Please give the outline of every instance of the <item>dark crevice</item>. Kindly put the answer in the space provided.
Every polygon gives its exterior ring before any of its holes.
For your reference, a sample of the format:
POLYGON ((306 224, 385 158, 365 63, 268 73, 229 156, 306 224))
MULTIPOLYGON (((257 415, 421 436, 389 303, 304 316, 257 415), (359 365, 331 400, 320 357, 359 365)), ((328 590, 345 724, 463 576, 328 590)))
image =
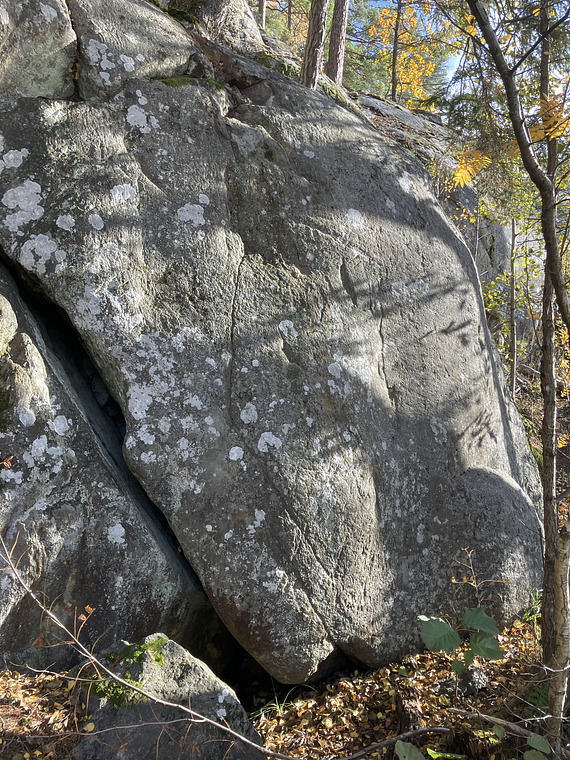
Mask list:
POLYGON ((74 86, 74 94, 70 99, 73 101, 79 101, 83 100, 79 91, 79 72, 81 64, 81 59, 82 55, 80 37, 75 27, 72 9, 69 4, 68 0, 64 0, 66 6, 68 10, 70 23, 76 38, 76 44, 73 62, 69 69, 69 74, 72 78, 74 86))
POLYGON ((192 583, 199 585, 199 581, 190 565, 183 555, 175 536, 163 513, 148 497, 141 485, 128 468, 122 453, 122 446, 126 428, 125 418, 119 405, 110 392, 65 311, 47 298, 35 285, 34 277, 25 272, 0 249, 0 261, 14 278, 20 297, 30 312, 48 350, 48 355, 44 357, 57 377, 64 386, 71 386, 77 408, 87 421, 91 430, 95 434, 101 454, 110 466, 119 484, 139 509, 151 534, 166 555, 192 583))

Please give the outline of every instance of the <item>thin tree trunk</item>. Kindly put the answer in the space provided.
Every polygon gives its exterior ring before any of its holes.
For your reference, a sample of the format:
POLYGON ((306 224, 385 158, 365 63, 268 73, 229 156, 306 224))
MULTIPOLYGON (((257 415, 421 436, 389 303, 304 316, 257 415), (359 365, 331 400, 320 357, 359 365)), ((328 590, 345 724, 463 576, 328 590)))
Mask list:
POLYGON ((310 9, 309 24, 303 62, 300 75, 300 83, 315 90, 316 87, 321 61, 325 35, 328 6, 327 0, 312 0, 310 9))
POLYGON ((516 227, 514 217, 511 220, 511 260, 510 283, 510 368, 511 372, 510 381, 512 398, 515 399, 516 393, 517 359, 517 342, 516 319, 516 294, 515 271, 516 227))
POLYGON ((260 28, 265 29, 266 25, 266 0, 259 0, 258 5, 259 24, 260 28))
POLYGON ((570 665, 570 601, 569 582, 570 560, 570 524, 566 522, 559 533, 558 537, 554 568, 554 600, 556 631, 556 640, 554 654, 550 660, 551 676, 548 697, 548 709, 549 713, 548 724, 549 732, 552 738, 552 744, 555 757, 559 754, 561 746, 561 735, 563 724, 568 687, 568 669, 570 665))
POLYGON ((556 411, 555 344, 555 321, 552 283, 546 267, 543 291, 542 327, 543 331, 541 371, 541 389, 544 405, 541 436, 542 440, 543 464, 541 475, 542 479, 544 511, 545 550, 541 619, 543 656, 545 663, 550 663, 554 655, 557 637, 555 603, 555 572, 558 537, 558 510, 556 496, 556 411))
POLYGON ((399 30, 402 10, 403 0, 397 0, 397 6, 395 23, 394 28, 394 36, 392 52, 391 75, 391 100, 396 101, 397 97, 398 81, 397 75, 399 47, 399 30))
POLYGON ((325 72, 330 79, 338 85, 342 85, 342 81, 344 64, 346 33, 350 0, 335 0, 330 34, 330 38, 327 63, 325 68, 325 72))
POLYGON ((288 33, 292 35, 293 21, 293 4, 292 0, 288 0, 287 9, 287 25, 288 33))

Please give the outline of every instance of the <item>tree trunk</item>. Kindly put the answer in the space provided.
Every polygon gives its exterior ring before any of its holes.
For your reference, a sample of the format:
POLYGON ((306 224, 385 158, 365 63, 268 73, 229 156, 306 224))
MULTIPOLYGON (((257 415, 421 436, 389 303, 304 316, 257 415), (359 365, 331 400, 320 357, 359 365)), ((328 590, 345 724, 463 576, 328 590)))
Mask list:
POLYGON ((266 0, 259 0, 258 5, 259 25, 261 29, 265 29, 266 25, 266 0))
POLYGON ((397 6, 395 23, 394 28, 394 35, 392 52, 391 75, 391 100, 396 101, 397 97, 398 81, 397 76, 399 45, 399 30, 402 12, 403 0, 397 0, 397 6))
POLYGON ((292 35, 293 23, 293 4, 292 0, 288 0, 287 9, 287 25, 288 33, 292 35))
POLYGON ((300 75, 300 83, 315 90, 320 68, 325 35, 328 6, 328 0, 312 0, 310 10, 308 30, 303 62, 300 75))
POLYGON ((330 36, 328 56, 328 60, 325 68, 325 72, 330 79, 337 84, 342 86, 344 63, 346 32, 348 17, 349 4, 350 0, 335 0, 330 36))
POLYGON ((546 267, 543 295, 542 324, 543 334, 541 368, 541 389, 544 405, 541 436, 543 456, 542 479, 544 510, 545 548, 542 605, 541 615, 543 658, 546 663, 550 662, 554 654, 557 635, 554 597, 556 548, 558 541, 558 513, 556 496, 556 404, 555 359, 555 321, 552 283, 546 267))
POLYGON ((516 319, 516 293, 515 270, 516 227, 515 221, 513 217, 511 220, 511 260, 510 283, 510 366, 511 372, 510 381, 512 398, 515 399, 516 393, 517 359, 517 342, 516 319))

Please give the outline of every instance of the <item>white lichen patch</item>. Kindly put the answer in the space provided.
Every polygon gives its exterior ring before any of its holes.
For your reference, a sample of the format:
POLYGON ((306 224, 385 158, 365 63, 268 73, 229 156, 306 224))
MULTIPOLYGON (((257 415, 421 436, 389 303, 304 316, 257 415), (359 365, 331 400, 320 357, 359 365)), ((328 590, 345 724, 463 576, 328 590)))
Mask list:
POLYGON ((32 235, 23 245, 20 252, 19 260, 23 267, 29 271, 34 271, 40 274, 46 274, 46 264, 51 261, 55 264, 55 273, 61 271, 64 267, 64 263, 67 255, 66 252, 59 248, 57 242, 46 235, 42 234, 38 235, 32 235))
POLYGON ((242 410, 240 414, 240 418, 245 424, 249 424, 257 421, 258 415, 256 407, 249 401, 242 410))
MULTIPOLYGON (((231 699, 226 699, 231 695, 227 689, 223 689, 220 695, 218 695, 218 702, 221 706, 227 701, 231 701, 231 699)), ((227 717, 227 712, 224 707, 220 707, 217 711, 217 717, 220 719, 227 717)))
POLYGON ((243 447, 235 446, 230 449, 228 456, 231 461, 238 461, 243 459, 244 453, 243 447))
POLYGON ((58 435, 62 436, 66 434, 70 429, 72 420, 68 419, 63 415, 57 415, 53 421, 49 422, 49 426, 51 430, 55 431, 58 435))
POLYGON ((120 54, 119 58, 126 72, 133 72, 135 69, 135 60, 131 57, 124 54, 120 54))
POLYGON ((253 523, 247 526, 247 530, 249 535, 251 536, 255 534, 257 528, 259 528, 264 520, 265 520, 266 514, 264 510, 260 510, 256 509, 255 512, 255 518, 253 523))
POLYGON ((97 213, 93 213, 88 216, 88 222, 92 228, 98 231, 102 230, 104 227, 104 222, 101 216, 97 213))
POLYGON ((149 408, 153 401, 153 394, 151 388, 147 385, 143 385, 138 383, 134 383, 129 387, 128 409, 134 419, 141 420, 145 418, 149 408))
POLYGON ((121 523, 116 522, 113 526, 109 527, 107 531, 107 537, 110 542, 119 546, 125 545, 125 530, 121 523))
POLYGON ((354 226, 359 227, 364 226, 365 221, 363 216, 361 212, 356 209, 350 208, 347 212, 345 216, 346 221, 347 221, 354 226))
POLYGON ((279 329, 284 336, 293 338, 297 338, 299 334, 295 328, 293 322, 287 319, 283 320, 279 323, 279 329))
POLYGON ((150 133, 152 129, 156 129, 159 127, 159 123, 155 116, 151 115, 147 115, 145 111, 138 105, 131 105, 127 111, 126 120, 128 124, 136 128, 138 128, 141 133, 146 134, 150 133))
POLYGON ((98 68, 101 78, 106 85, 110 85, 110 76, 108 72, 117 67, 112 60, 113 54, 105 43, 95 39, 90 39, 84 49, 88 58, 92 64, 98 68))
POLYGON ((411 192, 413 188, 413 182, 412 178, 409 173, 404 171, 400 175, 398 178, 398 183, 403 191, 407 193, 411 192))
POLYGON ((19 411, 18 417, 21 423, 25 427, 30 427, 34 425, 36 420, 36 415, 33 410, 29 409, 19 411))
POLYGON ((15 210, 14 213, 7 215, 4 221, 4 225, 12 232, 16 232, 22 234, 19 230, 20 226, 39 219, 44 215, 44 208, 40 205, 41 195, 41 187, 38 183, 31 180, 25 180, 22 185, 7 190, 2 197, 2 204, 11 210, 15 210))
POLYGON ((280 449, 282 445, 282 440, 274 435, 271 431, 267 431, 262 433, 258 441, 257 447, 259 451, 263 453, 267 453, 270 446, 276 449, 280 449))
POLYGON ((330 364, 329 363, 328 370, 329 374, 330 374, 337 379, 340 379, 342 375, 342 369, 338 362, 334 362, 330 364))
POLYGON ((203 206, 188 203, 177 210, 177 215, 180 220, 184 222, 191 222, 195 227, 204 225, 205 223, 203 206))
POLYGON ((438 444, 442 445, 447 443, 447 431, 443 424, 433 417, 430 417, 430 427, 434 435, 435 439, 438 444))
POLYGON ((10 19, 9 15, 7 11, 4 7, 0 7, 0 24, 7 25, 10 23, 10 19))
POLYGON ((40 3, 40 9, 43 16, 46 22, 50 23, 55 20, 58 16, 58 12, 53 6, 42 3, 40 3))
POLYGON ((110 190, 111 200, 111 206, 115 206, 128 201, 136 201, 137 195, 136 189, 129 183, 116 185, 110 190))
POLYGON ((72 231, 75 226, 75 221, 73 217, 67 214, 65 215, 61 215, 57 218, 56 222, 56 226, 66 231, 72 231))
MULTIPOLYGON (((29 156, 29 152, 27 148, 24 148, 20 150, 11 150, 5 153, 0 161, 0 173, 5 169, 10 169, 19 168, 23 163, 25 159, 29 156)), ((0 151, 3 149, 0 146, 0 151)))

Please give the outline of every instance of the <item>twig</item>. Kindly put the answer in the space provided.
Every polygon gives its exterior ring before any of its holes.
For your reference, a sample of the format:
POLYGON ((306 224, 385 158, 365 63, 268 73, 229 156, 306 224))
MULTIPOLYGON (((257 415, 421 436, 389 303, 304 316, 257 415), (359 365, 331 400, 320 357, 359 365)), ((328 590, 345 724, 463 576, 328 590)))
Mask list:
MULTIPOLYGON (((474 721, 481 719, 494 725, 500 726, 510 733, 528 739, 534 732, 528 730, 516 724, 497 717, 487 715, 480 712, 469 712, 456 708, 448 708, 449 711, 460 715, 465 719, 474 721)), ((570 752, 562 747, 560 751, 560 756, 566 760, 570 760, 570 752)))
POLYGON ((373 751, 393 745, 399 741, 403 741, 429 733, 440 733, 444 734, 451 733, 452 729, 444 727, 424 727, 419 729, 408 732, 363 749, 351 755, 338 759, 341 760, 355 760, 373 751))
POLYGON ((523 728, 514 723, 502 719, 497 717, 487 715, 480 712, 470 712, 455 708, 448 708, 449 711, 455 713, 468 720, 484 720, 492 724, 501 726, 508 732, 521 737, 528 738, 533 732, 523 728))

